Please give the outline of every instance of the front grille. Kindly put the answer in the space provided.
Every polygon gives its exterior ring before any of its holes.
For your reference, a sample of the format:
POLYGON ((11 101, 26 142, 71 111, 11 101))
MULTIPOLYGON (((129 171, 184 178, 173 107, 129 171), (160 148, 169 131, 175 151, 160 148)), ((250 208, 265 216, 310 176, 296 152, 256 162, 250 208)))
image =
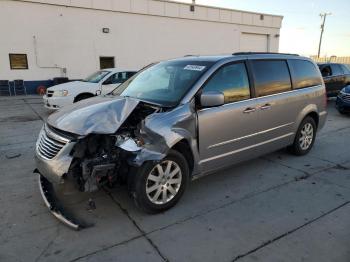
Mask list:
POLYGON ((52 97, 54 92, 54 91, 47 90, 47 97, 52 97))
POLYGON ((64 138, 61 137, 54 133, 46 127, 45 126, 41 133, 37 144, 37 150, 38 152, 43 158, 50 159, 54 158, 66 144, 69 141, 64 138))
POLYGON ((340 93, 340 95, 339 95, 341 99, 343 99, 345 101, 350 101, 350 94, 340 93))

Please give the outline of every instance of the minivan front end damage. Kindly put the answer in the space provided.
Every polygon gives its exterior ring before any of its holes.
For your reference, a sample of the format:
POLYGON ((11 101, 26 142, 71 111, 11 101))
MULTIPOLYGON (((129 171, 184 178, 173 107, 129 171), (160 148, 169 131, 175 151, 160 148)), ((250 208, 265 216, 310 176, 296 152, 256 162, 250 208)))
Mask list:
POLYGON ((104 186, 112 187, 120 183, 129 183, 129 179, 132 168, 139 167, 146 161, 159 161, 165 157, 169 149, 180 140, 185 139, 196 148, 195 132, 196 118, 189 104, 172 109, 166 109, 130 98, 114 98, 114 100, 106 99, 105 103, 100 97, 95 103, 85 103, 84 107, 80 106, 72 111, 63 110, 56 113, 50 118, 41 131, 36 146, 36 155, 37 171, 40 177, 40 187, 45 202, 53 214, 63 222, 74 229, 83 228, 74 219, 65 217, 63 208, 56 208, 57 200, 54 196, 54 192, 47 192, 54 189, 50 184, 63 183, 68 179, 73 181, 77 189, 82 192, 93 192, 104 186), (75 114, 74 121, 71 114, 75 114))

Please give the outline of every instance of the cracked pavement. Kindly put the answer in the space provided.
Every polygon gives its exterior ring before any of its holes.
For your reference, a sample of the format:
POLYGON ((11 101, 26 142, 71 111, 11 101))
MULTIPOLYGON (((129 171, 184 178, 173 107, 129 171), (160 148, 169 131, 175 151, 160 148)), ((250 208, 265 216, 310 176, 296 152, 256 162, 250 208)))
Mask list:
POLYGON ((32 173, 34 166, 33 158, 35 142, 40 129, 49 112, 43 108, 41 98, 34 96, 22 97, 0 98, 0 205, 0 261, 226 261, 350 261, 350 116, 341 115, 334 109, 334 101, 328 101, 329 116, 325 127, 318 135, 314 148, 307 156, 295 157, 282 150, 229 168, 192 182, 183 198, 176 207, 162 214, 148 215, 141 212, 135 207, 124 187, 102 190, 93 194, 81 193, 68 189, 60 191, 59 198, 73 214, 95 225, 78 232, 65 227, 51 215, 42 201, 37 184, 37 176, 32 173), (93 199, 97 209, 88 208, 89 199, 93 199))

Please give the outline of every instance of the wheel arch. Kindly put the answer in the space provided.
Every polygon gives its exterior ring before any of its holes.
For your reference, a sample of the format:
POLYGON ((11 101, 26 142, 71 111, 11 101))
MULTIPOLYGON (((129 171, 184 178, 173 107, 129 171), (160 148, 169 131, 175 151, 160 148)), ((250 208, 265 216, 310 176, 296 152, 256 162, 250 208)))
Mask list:
POLYGON ((79 97, 85 96, 90 97, 94 97, 95 95, 93 93, 89 92, 82 92, 84 93, 80 93, 75 96, 73 102, 76 102, 79 97))
POLYGON ((175 150, 182 154, 185 158, 188 164, 191 176, 193 174, 194 166, 194 156, 191 147, 189 143, 186 139, 183 139, 174 144, 171 149, 175 150))

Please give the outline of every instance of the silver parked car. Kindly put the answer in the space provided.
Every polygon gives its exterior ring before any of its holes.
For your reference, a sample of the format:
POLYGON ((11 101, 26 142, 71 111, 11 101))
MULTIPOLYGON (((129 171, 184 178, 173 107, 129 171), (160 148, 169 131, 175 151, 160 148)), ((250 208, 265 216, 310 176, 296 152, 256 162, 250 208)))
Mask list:
POLYGON ((57 217, 73 227, 78 228, 78 224, 71 219, 66 218, 62 209, 57 207, 51 184, 73 181, 81 191, 90 192, 98 189, 105 185, 112 186, 121 182, 126 183, 137 206, 148 212, 158 212, 166 210, 175 205, 183 194, 189 181, 194 178, 214 172, 222 168, 286 147, 294 154, 301 155, 308 154, 314 144, 317 130, 323 127, 326 119, 326 96, 324 83, 317 65, 309 59, 297 55, 262 53, 238 53, 227 56, 193 56, 157 63, 143 69, 108 95, 82 101, 70 107, 65 108, 50 116, 40 133, 36 147, 36 159, 41 191, 46 203, 57 217))

